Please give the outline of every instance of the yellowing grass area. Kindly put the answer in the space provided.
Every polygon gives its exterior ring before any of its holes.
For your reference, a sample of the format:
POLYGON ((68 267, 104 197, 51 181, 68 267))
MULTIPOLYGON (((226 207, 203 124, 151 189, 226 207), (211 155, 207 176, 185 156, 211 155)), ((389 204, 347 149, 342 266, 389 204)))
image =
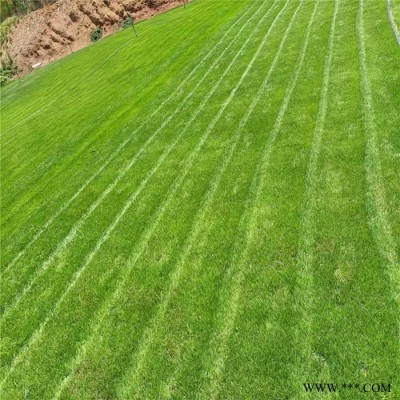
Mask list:
POLYGON ((387 0, 195 0, 185 8, 181 7, 137 25, 138 37, 129 28, 6 86, 1 92, 1 399, 228 399, 373 398, 400 399, 399 305, 400 200, 400 50, 388 20, 387 0))

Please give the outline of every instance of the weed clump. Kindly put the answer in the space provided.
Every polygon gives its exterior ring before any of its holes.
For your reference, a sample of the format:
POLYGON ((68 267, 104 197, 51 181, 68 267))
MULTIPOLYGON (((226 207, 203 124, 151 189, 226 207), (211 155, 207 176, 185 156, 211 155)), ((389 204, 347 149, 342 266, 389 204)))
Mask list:
POLYGON ((17 67, 13 62, 11 58, 7 59, 9 60, 1 60, 0 65, 0 86, 4 86, 7 82, 11 80, 16 73, 18 72, 18 68, 17 67))
POLYGON ((96 29, 90 33, 90 38, 92 42, 96 42, 102 38, 103 34, 103 29, 100 27, 96 27, 96 29))
POLYGON ((133 26, 134 23, 132 18, 131 17, 127 17, 127 18, 123 20, 122 24, 122 28, 125 29, 133 26))

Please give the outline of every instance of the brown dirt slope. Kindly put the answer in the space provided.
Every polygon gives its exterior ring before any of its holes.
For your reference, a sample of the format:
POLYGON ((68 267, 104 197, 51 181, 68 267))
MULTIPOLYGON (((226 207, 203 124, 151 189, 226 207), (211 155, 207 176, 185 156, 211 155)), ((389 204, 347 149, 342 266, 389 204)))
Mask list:
POLYGON ((55 3, 33 12, 19 20, 12 31, 2 50, 2 57, 9 55, 14 62, 18 65, 22 73, 27 73, 32 69, 32 65, 39 63, 43 65, 60 58, 74 51, 86 46, 90 43, 90 34, 98 25, 104 29, 104 35, 108 35, 120 29, 122 21, 130 15, 136 21, 145 19, 165 10, 183 3, 183 0, 60 0, 55 3))

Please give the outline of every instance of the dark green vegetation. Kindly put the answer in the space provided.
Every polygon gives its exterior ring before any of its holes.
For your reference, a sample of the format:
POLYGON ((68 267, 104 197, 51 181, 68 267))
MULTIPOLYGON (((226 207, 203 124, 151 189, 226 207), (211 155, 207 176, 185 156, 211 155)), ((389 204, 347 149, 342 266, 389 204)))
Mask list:
MULTIPOLYGON (((307 382, 391 383, 391 393, 377 393, 374 398, 400 398, 399 304, 400 188, 400 51, 388 21, 386 1, 366 0, 268 0, 262 1, 200 0, 138 25, 138 39, 130 28, 7 86, 2 92, 1 212, 2 398, 9 399, 266 399, 307 398, 302 385, 307 382)), ((328 398, 358 399, 351 390, 328 398)))
POLYGON ((40 8, 43 8, 47 6, 56 2, 56 0, 0 0, 0 22, 6 21, 17 16, 22 16, 27 14, 40 8))
POLYGON ((13 77, 17 72, 18 74, 18 68, 16 67, 11 59, 6 60, 1 62, 0 67, 0 86, 3 86, 8 82, 13 79, 13 77))
POLYGON ((90 37, 91 41, 94 42, 95 42, 101 39, 103 35, 103 31, 101 27, 97 27, 96 29, 91 32, 90 37))
POLYGON ((4 86, 7 82, 11 80, 18 71, 17 67, 11 57, 5 52, 3 52, 3 46, 7 39, 13 27, 19 18, 15 16, 14 17, 10 17, 0 23, 0 86, 4 86))
POLYGON ((0 49, 6 40, 10 31, 18 20, 18 17, 14 16, 8 18, 3 21, 0 22, 0 49))

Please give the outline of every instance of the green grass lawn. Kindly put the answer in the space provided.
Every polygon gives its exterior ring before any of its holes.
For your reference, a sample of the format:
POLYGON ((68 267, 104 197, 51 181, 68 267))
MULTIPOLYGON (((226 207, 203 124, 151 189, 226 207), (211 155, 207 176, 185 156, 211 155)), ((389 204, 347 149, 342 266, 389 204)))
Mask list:
POLYGON ((400 0, 391 0, 390 6, 391 6, 392 17, 394 21, 395 27, 400 36, 400 0))
POLYGON ((325 394, 323 398, 358 399, 363 398, 400 399, 399 309, 400 305, 400 51, 387 17, 387 0, 194 0, 185 10, 183 6, 137 25, 139 37, 129 28, 6 86, 1 93, 1 370, 0 395, 2 399, 284 399, 321 398, 322 394, 305 393, 305 383, 335 383, 340 392, 325 394), (380 393, 360 393, 361 389, 371 390, 373 383, 380 393), (341 384, 359 384, 361 388, 347 389, 341 384))

